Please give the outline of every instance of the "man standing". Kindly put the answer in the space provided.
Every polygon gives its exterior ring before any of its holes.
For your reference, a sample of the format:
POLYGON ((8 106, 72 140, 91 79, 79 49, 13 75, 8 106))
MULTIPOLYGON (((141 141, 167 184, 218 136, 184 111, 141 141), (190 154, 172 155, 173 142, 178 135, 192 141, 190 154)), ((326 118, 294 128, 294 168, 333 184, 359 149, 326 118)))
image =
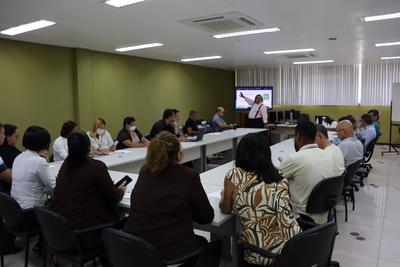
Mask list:
POLYGON ((264 128, 265 126, 268 122, 268 115, 266 106, 263 103, 263 98, 260 94, 256 95, 254 100, 251 99, 247 97, 242 93, 240 93, 240 95, 251 107, 248 117, 249 119, 249 126, 252 128, 264 128))

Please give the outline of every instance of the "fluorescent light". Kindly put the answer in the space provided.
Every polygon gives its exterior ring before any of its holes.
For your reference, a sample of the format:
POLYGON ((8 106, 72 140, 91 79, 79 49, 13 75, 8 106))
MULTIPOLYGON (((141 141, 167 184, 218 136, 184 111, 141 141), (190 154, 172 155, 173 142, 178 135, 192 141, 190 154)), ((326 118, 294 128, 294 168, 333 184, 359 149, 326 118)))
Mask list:
POLYGON ((137 3, 143 2, 147 0, 109 0, 104 3, 115 7, 122 7, 137 3))
POLYGON ((288 50, 272 51, 268 51, 264 52, 264 54, 269 55, 280 54, 284 54, 300 52, 311 52, 316 50, 313 48, 306 48, 304 49, 296 49, 288 50))
POLYGON ((216 59, 219 59, 223 57, 219 56, 205 56, 207 57, 203 57, 191 58, 181 59, 182 62, 199 61, 206 60, 216 59))
POLYGON ((400 59, 400 56, 393 56, 391 57, 381 57, 381 60, 385 60, 396 59, 400 59))
POLYGON ((386 43, 379 43, 375 44, 376 47, 391 46, 393 46, 400 45, 400 42, 390 42, 386 43))
POLYGON ((267 28, 252 30, 243 31, 226 33, 219 34, 213 35, 213 37, 218 39, 222 38, 226 38, 238 36, 247 35, 257 34, 264 33, 268 33, 277 32, 282 30, 276 27, 275 27, 273 28, 267 28))
POLYGON ((24 24, 14 27, 4 30, 0 32, 1 34, 14 36, 15 35, 31 31, 46 27, 56 24, 55 22, 44 20, 40 20, 38 21, 33 22, 25 24, 24 24))
POLYGON ((292 63, 296 65, 305 64, 313 64, 328 63, 332 63, 335 61, 333 60, 322 60, 318 61, 308 61, 298 62, 294 62, 292 63))
POLYGON ((398 13, 384 14, 385 15, 368 16, 361 18, 363 21, 368 22, 384 20, 386 20, 400 18, 400 12, 396 12, 398 13))
POLYGON ((143 49, 156 47, 163 46, 163 44, 161 43, 150 43, 148 44, 137 45, 133 46, 123 47, 115 49, 116 51, 120 52, 124 52, 128 51, 135 50, 143 49))

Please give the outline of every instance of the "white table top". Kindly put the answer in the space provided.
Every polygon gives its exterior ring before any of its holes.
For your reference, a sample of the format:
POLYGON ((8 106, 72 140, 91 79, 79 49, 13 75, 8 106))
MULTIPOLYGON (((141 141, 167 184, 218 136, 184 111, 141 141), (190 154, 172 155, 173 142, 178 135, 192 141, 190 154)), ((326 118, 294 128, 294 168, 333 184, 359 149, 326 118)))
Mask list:
MULTIPOLYGON (((298 125, 296 124, 268 124, 268 126, 273 127, 289 128, 294 128, 298 125)), ((337 128, 332 126, 328 125, 330 126, 326 126, 324 127, 328 130, 334 130, 337 128)))

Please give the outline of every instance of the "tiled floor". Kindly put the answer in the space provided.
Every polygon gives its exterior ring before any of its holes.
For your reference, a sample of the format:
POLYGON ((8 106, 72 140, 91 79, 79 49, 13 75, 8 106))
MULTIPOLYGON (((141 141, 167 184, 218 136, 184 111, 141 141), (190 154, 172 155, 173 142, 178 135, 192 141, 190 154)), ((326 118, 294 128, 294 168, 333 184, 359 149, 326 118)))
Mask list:
MULTIPOLYGON (((400 177, 399 173, 400 169, 400 157, 394 154, 381 156, 380 152, 388 148, 378 146, 375 150, 375 154, 371 162, 374 167, 366 183, 365 187, 361 188, 359 192, 356 192, 356 209, 349 212, 349 219, 347 223, 344 222, 344 205, 337 206, 338 214, 339 235, 337 236, 333 259, 340 262, 341 266, 346 267, 400 267, 400 177), (350 234, 354 232, 365 238, 365 241, 360 241, 350 234), (378 187, 372 186, 371 184, 377 185, 378 187)), ((6 267, 19 267, 23 266, 23 252, 16 255, 6 257, 5 262, 6 267)), ((43 261, 31 252, 30 266, 41 266, 43 261)), ((224 263, 223 266, 229 266, 229 263, 224 263)))

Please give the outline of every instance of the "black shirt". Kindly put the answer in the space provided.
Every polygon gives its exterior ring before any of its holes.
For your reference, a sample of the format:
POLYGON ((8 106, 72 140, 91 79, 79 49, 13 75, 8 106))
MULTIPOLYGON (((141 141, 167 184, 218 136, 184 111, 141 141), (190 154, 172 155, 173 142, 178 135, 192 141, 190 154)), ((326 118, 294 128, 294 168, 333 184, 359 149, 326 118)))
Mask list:
POLYGON ((188 132, 188 130, 186 129, 191 128, 192 130, 193 131, 198 132, 199 130, 197 123, 197 122, 189 117, 186 122, 184 126, 184 129, 183 130, 186 135, 188 132))
POLYGON ((175 130, 173 126, 169 124, 166 124, 164 120, 159 120, 161 121, 156 122, 153 126, 150 133, 150 139, 154 138, 157 134, 163 131, 168 131, 175 135, 175 130))
MULTIPOLYGON (((125 129, 120 130, 120 131, 117 136, 117 139, 118 143, 116 147, 117 150, 122 149, 129 148, 122 142, 129 139, 132 143, 132 138, 130 132, 124 128, 125 129)), ((140 131, 136 129, 134 132, 135 132, 139 139, 140 141, 143 137, 143 136, 140 131)))
POLYGON ((19 151, 15 146, 11 146, 7 144, 3 144, 5 145, 0 146, 0 155, 3 160, 5 164, 8 168, 12 168, 15 159, 20 153, 21 155, 21 151, 19 151))

